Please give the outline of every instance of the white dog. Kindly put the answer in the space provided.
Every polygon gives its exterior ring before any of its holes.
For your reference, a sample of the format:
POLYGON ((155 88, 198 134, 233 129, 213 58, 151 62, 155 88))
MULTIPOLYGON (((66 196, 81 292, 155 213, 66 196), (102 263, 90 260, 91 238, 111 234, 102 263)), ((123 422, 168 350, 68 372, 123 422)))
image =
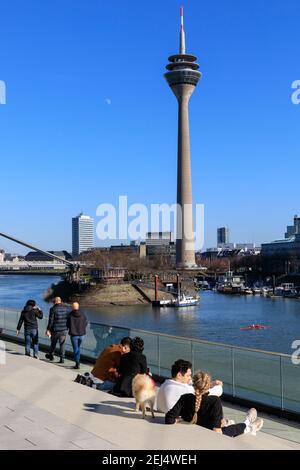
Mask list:
POLYGON ((134 378, 132 382, 132 392, 134 397, 136 401, 136 412, 138 412, 140 407, 142 411, 142 418, 144 418, 146 413, 146 406, 147 402, 150 407, 152 418, 154 418, 154 414, 153 410, 156 394, 156 387, 155 383, 151 377, 145 374, 137 374, 134 378))

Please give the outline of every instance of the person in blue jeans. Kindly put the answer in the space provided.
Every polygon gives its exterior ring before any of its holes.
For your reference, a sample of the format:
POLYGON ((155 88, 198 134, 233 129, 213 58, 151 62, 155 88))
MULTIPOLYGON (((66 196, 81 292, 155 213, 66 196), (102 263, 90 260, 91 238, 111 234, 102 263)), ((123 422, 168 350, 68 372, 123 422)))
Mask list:
POLYGON ((80 348, 86 334, 87 319, 83 312, 81 312, 80 307, 78 302, 74 302, 72 305, 72 310, 69 316, 67 321, 67 325, 71 339, 74 355, 75 364, 74 369, 80 369, 80 348))
POLYGON ((43 319, 43 313, 34 300, 28 300, 21 313, 19 321, 17 327, 17 335, 19 335, 21 329, 24 322, 25 351, 26 356, 30 356, 31 345, 33 346, 34 358, 39 359, 38 355, 39 351, 38 323, 38 319, 43 319))

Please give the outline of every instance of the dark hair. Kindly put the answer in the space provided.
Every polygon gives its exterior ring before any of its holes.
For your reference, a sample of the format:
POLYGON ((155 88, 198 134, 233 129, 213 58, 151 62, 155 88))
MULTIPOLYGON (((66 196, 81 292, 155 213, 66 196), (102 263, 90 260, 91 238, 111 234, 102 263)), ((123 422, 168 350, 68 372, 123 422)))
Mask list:
POLYGON ((139 337, 136 337, 132 340, 131 345, 131 350, 133 351, 142 353, 144 349, 144 343, 143 339, 139 337))
POLYGON ((172 378, 175 378, 178 373, 181 373, 182 375, 186 374, 187 370, 192 368, 192 366, 191 362, 184 360, 180 359, 176 361, 172 366, 171 372, 172 378))
POLYGON ((31 299, 26 302, 26 307, 30 306, 34 307, 36 304, 37 303, 33 300, 31 299))
POLYGON ((122 346, 126 346, 126 345, 130 347, 131 347, 131 342, 132 342, 130 337, 125 337, 121 339, 120 343, 122 346))

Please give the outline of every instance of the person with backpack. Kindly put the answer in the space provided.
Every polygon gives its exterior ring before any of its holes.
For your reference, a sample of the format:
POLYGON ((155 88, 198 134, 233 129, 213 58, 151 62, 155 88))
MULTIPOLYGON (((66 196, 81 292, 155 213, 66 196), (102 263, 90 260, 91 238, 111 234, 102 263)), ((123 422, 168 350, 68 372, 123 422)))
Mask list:
POLYGON ((80 347, 84 338, 86 334, 87 319, 83 312, 81 312, 80 307, 78 302, 74 302, 72 305, 72 310, 69 316, 67 321, 67 325, 71 339, 73 349, 74 353, 75 364, 74 369, 80 369, 80 347))
POLYGON ((60 349, 59 356, 60 354, 60 359, 59 363, 64 363, 65 351, 65 342, 68 328, 67 326, 67 322, 70 311, 70 309, 67 305, 63 304, 60 297, 56 297, 53 302, 54 306, 50 308, 48 325, 46 331, 45 335, 51 338, 51 344, 49 352, 45 356, 48 360, 53 361, 54 359, 54 353, 56 345, 59 340, 60 349))
POLYGON ((21 313, 19 321, 17 327, 17 335, 19 335, 21 328, 24 322, 25 351, 25 355, 30 356, 31 344, 33 345, 34 358, 39 359, 38 352, 39 354, 39 348, 38 325, 38 319, 43 319, 43 313, 34 300, 28 300, 21 313))

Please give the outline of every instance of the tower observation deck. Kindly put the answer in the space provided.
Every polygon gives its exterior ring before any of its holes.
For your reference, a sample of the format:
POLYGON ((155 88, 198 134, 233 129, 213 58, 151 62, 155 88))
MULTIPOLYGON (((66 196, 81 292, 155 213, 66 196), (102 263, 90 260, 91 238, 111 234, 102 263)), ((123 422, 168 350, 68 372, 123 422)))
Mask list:
POLYGON ((178 146, 177 181, 177 216, 176 239, 176 264, 178 268, 187 268, 195 267, 195 239, 193 227, 192 192, 191 174, 190 151, 190 140, 188 106, 189 100, 201 77, 198 64, 196 63, 197 57, 186 53, 184 24, 183 19, 183 6, 180 10, 181 23, 180 28, 180 42, 179 53, 169 57, 169 62, 166 67, 167 71, 164 76, 176 97, 178 101, 178 146))

